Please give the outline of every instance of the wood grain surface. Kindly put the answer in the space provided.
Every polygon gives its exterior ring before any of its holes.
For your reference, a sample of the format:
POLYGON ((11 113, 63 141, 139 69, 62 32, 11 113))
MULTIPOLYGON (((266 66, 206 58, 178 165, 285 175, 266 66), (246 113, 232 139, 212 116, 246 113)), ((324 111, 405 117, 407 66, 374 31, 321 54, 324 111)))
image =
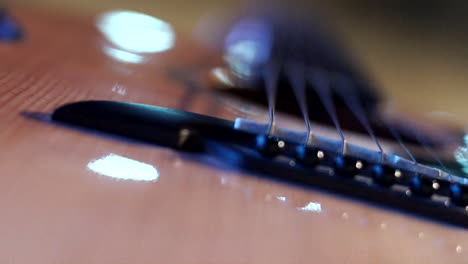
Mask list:
POLYGON ((468 233, 464 230, 429 221, 318 191, 259 178, 192 156, 156 146, 139 143, 54 124, 45 115, 63 103, 89 99, 105 99, 144 103, 187 110, 232 119, 240 115, 254 119, 263 119, 265 111, 254 107, 247 109, 236 104, 227 104, 215 94, 188 87, 171 73, 191 69, 203 62, 205 53, 179 35, 176 46, 171 51, 146 56, 143 64, 122 63, 104 54, 103 48, 109 44, 95 27, 95 18, 64 16, 51 12, 13 9, 15 16, 21 20, 28 33, 24 42, 17 44, 0 44, 0 147, 0 213, 0 263, 331 263, 468 263, 468 233), (124 157, 158 170, 158 177, 150 181, 123 180, 107 177, 90 169, 90 164, 106 157, 124 157))

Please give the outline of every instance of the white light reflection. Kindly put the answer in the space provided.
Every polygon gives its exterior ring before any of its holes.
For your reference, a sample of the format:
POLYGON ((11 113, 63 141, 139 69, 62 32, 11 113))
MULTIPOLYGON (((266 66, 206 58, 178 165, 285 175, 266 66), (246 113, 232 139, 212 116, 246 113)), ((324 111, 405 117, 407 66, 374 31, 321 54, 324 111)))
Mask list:
POLYGON ((310 202, 309 204, 303 207, 296 208, 299 209, 297 210, 304 211, 321 212, 322 210, 321 204, 320 203, 310 202))
POLYGON ((171 25, 157 18, 138 12, 122 10, 118 10, 105 13, 100 16, 97 21, 97 27, 111 43, 127 52, 146 53, 155 53, 165 51, 173 47, 175 40, 175 35, 171 25))
POLYGON ((286 201, 286 197, 282 196, 279 196, 275 198, 279 199, 278 200, 282 201, 286 201))
POLYGON ((131 63, 136 64, 144 62, 144 57, 140 55, 117 49, 111 47, 105 46, 103 49, 104 53, 109 56, 119 61, 127 63, 131 63))
POLYGON ((221 68, 215 68, 211 71, 216 80, 217 80, 223 84, 227 86, 232 87, 234 86, 234 84, 227 75, 227 73, 221 68))
POLYGON ((89 162, 87 166, 90 170, 104 176, 106 176, 118 179, 141 181, 156 181, 159 176, 159 172, 154 166, 131 159, 114 154, 110 154, 99 159, 89 162))
POLYGON ((113 86, 112 91, 120 95, 125 96, 126 94, 126 90, 124 86, 117 83, 113 86))

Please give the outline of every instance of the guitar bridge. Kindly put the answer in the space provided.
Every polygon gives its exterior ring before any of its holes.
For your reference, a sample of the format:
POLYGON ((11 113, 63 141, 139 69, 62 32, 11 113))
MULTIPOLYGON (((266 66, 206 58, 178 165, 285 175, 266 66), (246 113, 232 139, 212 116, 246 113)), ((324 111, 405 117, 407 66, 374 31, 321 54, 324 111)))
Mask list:
POLYGON ((343 148, 343 142, 323 137, 315 136, 312 145, 303 145, 306 133, 277 127, 272 135, 265 135, 267 125, 244 119, 238 119, 234 122, 217 118, 173 109, 147 105, 107 101, 86 101, 66 105, 59 108, 52 115, 53 120, 111 133, 181 150, 198 152, 213 156, 233 166, 260 175, 276 178, 327 191, 346 195, 433 219, 468 228, 468 183, 466 179, 434 168, 413 162, 393 154, 385 154, 351 144, 343 148))

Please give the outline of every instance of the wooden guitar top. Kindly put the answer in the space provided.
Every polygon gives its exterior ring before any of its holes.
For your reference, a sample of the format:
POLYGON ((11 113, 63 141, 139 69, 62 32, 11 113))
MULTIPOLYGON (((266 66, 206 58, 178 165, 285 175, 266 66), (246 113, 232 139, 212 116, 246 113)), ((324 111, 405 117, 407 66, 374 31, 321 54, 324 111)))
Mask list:
POLYGON ((109 50, 116 49, 96 27, 96 17, 71 17, 48 12, 12 8, 12 13, 26 31, 25 39, 17 43, 0 43, 0 147, 0 213, 0 263, 302 263, 468 263, 468 234, 465 230, 367 204, 317 190, 265 179, 211 162, 196 155, 184 154, 165 148, 57 124, 50 121, 47 115, 64 103, 92 99, 136 102, 191 111, 232 120, 239 116, 259 120, 265 118, 266 110, 235 103, 229 103, 227 99, 188 84, 176 76, 187 75, 211 60, 204 51, 188 40, 176 35, 174 48, 164 52, 141 54, 137 63, 125 63, 109 55, 109 50))

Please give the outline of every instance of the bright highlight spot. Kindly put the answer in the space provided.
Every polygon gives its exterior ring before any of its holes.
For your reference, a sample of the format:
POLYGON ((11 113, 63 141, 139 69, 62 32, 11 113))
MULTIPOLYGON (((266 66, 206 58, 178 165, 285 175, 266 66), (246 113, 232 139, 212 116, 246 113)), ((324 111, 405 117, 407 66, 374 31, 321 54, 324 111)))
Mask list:
POLYGON ((309 204, 303 207, 299 207, 298 210, 305 211, 321 212, 322 210, 321 205, 320 203, 310 202, 309 204))
POLYGON ((279 197, 275 197, 279 200, 282 201, 286 201, 286 197, 281 196, 277 196, 279 197))
POLYGON ((175 39, 175 35, 171 25, 157 18, 138 12, 122 10, 117 10, 105 13, 98 18, 97 23, 97 27, 102 33, 111 43, 127 52, 146 53, 154 53, 166 51, 174 46, 175 39))
POLYGON ((92 161, 87 165, 88 169, 101 175, 119 179, 141 181, 156 181, 159 176, 159 172, 154 166, 131 159, 114 154, 110 154, 99 159, 92 161))
POLYGON ((213 76, 219 81, 225 85, 230 86, 230 87, 234 86, 234 83, 228 78, 226 74, 223 70, 224 69, 218 68, 214 68, 212 71, 213 76))
POLYGON ((140 55, 132 53, 106 46, 106 47, 103 48, 104 53, 109 56, 119 61, 127 63, 131 63, 136 64, 141 63, 144 61, 144 57, 140 55))

